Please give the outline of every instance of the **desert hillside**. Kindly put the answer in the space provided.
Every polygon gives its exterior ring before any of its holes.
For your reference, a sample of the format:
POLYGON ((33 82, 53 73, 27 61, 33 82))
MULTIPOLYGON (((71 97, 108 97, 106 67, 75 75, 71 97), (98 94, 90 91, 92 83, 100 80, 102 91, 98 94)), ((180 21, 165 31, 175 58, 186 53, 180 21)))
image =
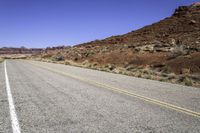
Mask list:
POLYGON ((200 86, 200 2, 189 6, 182 6, 177 8, 172 15, 172 16, 151 25, 146 26, 138 30, 130 32, 124 35, 110 37, 103 40, 97 40, 72 47, 60 47, 48 48, 43 51, 41 55, 33 56, 39 60, 56 62, 74 65, 117 73, 157 80, 196 86, 200 86))

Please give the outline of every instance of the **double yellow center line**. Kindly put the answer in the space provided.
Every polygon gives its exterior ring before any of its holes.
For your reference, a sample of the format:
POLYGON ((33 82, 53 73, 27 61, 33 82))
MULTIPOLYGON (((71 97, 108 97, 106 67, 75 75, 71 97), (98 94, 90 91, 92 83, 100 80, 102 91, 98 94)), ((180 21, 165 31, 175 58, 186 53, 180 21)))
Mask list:
POLYGON ((53 69, 49 67, 37 64, 36 64, 29 62, 29 63, 33 65, 50 71, 53 72, 75 79, 82 81, 83 81, 92 85, 99 87, 116 92, 121 94, 128 95, 128 96, 137 98, 144 101, 158 105, 166 108, 171 109, 176 111, 181 112, 185 114, 190 115, 195 117, 200 118, 200 113, 181 107, 168 103, 164 102, 151 98, 144 96, 131 92, 127 91, 126 89, 114 87, 103 83, 97 82, 93 80, 88 79, 74 75, 64 72, 53 69))

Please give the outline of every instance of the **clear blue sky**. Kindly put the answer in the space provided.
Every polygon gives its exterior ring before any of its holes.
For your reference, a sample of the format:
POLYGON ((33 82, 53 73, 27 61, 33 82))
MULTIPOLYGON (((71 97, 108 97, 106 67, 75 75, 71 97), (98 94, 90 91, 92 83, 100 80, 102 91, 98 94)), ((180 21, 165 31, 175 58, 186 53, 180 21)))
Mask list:
POLYGON ((0 0, 0 47, 7 46, 17 47, 21 46, 32 47, 43 47, 61 45, 72 45, 94 40, 97 39, 102 39, 110 36, 115 35, 123 34, 150 24, 158 21, 162 19, 171 15, 176 7, 183 5, 189 5, 195 2, 197 2, 200 0, 0 0))

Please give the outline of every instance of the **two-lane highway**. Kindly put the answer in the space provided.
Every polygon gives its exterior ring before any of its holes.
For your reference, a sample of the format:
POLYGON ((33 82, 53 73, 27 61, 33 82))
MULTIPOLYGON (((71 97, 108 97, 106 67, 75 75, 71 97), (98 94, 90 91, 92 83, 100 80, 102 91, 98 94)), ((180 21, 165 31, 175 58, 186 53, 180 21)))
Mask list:
POLYGON ((56 64, 32 61, 14 60, 8 60, 0 65, 0 132, 14 132, 13 125, 20 127, 18 131, 23 133, 48 132, 64 133, 69 132, 112 132, 116 133, 127 132, 192 132, 196 133, 200 132, 200 88, 188 87, 155 81, 142 79, 126 76, 92 70, 75 67, 56 64), (16 117, 13 118, 12 113, 16 113, 16 117), (11 107, 13 101, 14 111, 11 107), (6 82, 6 74, 8 78, 8 82, 6 82), (10 89, 11 96, 8 95, 10 89), (12 120, 16 118, 17 120, 12 120))

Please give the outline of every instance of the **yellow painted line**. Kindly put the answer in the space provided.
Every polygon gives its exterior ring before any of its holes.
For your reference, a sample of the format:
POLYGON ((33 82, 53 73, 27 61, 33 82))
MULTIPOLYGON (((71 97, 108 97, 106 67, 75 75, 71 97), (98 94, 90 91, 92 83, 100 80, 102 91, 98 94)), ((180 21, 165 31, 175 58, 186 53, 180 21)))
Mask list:
POLYGON ((200 118, 200 112, 196 112, 185 108, 181 107, 168 103, 164 102, 151 98, 134 93, 128 91, 122 88, 119 88, 108 85, 103 83, 97 82, 93 80, 88 79, 74 75, 64 72, 63 72, 53 69, 52 68, 40 65, 28 62, 29 63, 35 66, 37 66, 44 69, 66 76, 86 82, 96 86, 104 88, 110 90, 133 97, 137 98, 144 101, 151 103, 167 108, 180 112, 184 113, 185 114, 190 115, 195 117, 200 118))

